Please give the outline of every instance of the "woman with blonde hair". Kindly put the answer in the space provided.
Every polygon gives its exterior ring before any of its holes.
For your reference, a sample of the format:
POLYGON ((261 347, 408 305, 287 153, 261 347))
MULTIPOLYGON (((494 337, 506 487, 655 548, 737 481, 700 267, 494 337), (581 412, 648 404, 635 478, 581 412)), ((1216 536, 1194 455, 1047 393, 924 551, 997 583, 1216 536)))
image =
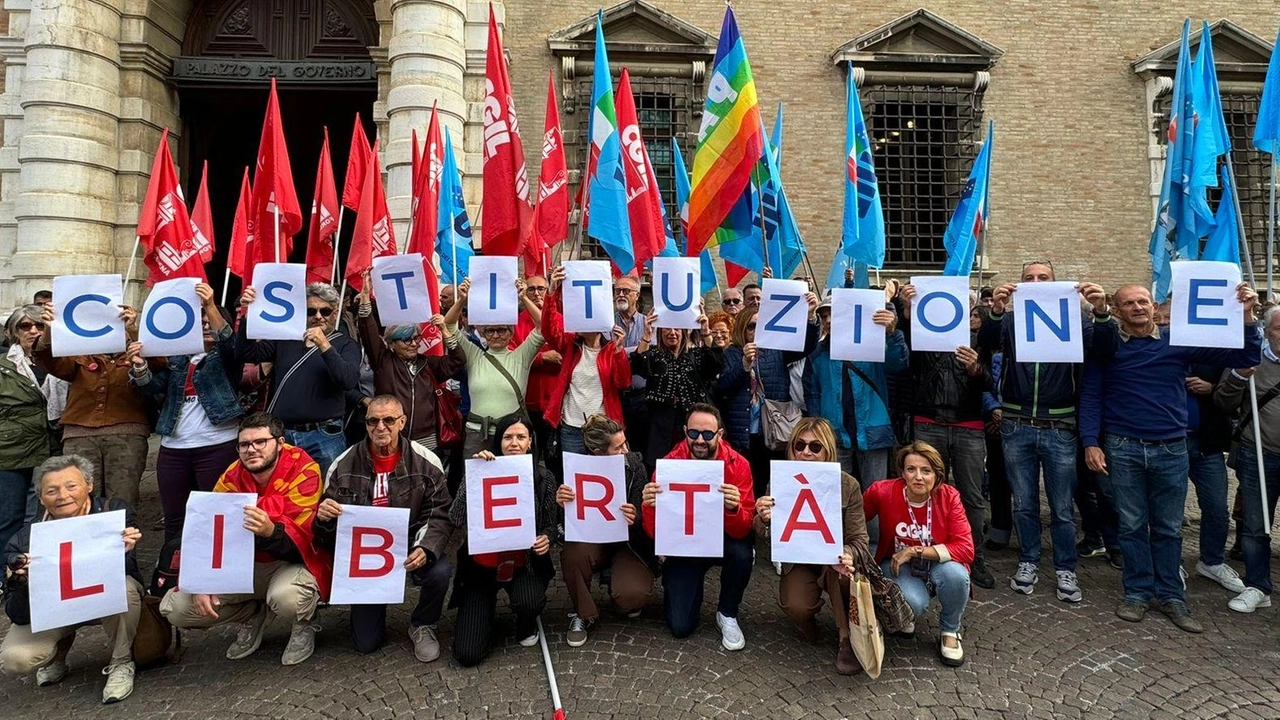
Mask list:
MULTIPOLYGON (((841 472, 843 552, 839 557, 833 557, 831 564, 817 565, 784 563, 779 585, 779 605, 793 621, 802 635, 811 642, 818 638, 818 628, 815 619, 823 604, 822 595, 824 589, 830 599, 839 637, 839 647, 835 663, 837 672, 843 675, 853 675, 861 669, 849 640, 849 630, 846 614, 849 603, 849 587, 847 577, 856 557, 869 555, 868 540, 859 481, 850 474, 841 472)), ((797 423, 788 442, 786 454, 788 460, 835 463, 837 458, 837 446, 833 430, 827 420, 805 416, 797 423)), ((771 495, 757 498, 756 533, 768 536, 775 500, 771 495)))

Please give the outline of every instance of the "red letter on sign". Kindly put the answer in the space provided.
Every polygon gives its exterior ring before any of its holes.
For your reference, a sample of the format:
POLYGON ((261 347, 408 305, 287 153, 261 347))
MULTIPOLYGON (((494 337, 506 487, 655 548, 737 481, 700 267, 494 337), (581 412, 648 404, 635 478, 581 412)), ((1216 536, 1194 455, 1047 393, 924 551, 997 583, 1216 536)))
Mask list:
POLYGON ((710 492, 711 486, 707 484, 673 483, 668 488, 674 492, 681 492, 685 493, 685 521, 684 534, 691 537, 694 533, 694 494, 702 492, 710 492))
POLYGON ((597 509, 604 518, 611 522, 615 521, 615 517, 606 506, 613 501, 614 491, 612 482, 606 477, 590 474, 575 474, 575 489, 577 513, 579 521, 585 520, 586 509, 589 507, 597 509), (584 488, 587 483, 597 484, 604 488, 604 494, 602 498, 593 500, 586 497, 584 488))
POLYGON ((59 545, 59 568, 61 597, 63 601, 76 599, 96 594, 103 593, 105 589, 103 584, 94 585, 78 588, 74 586, 72 575, 72 542, 64 542, 59 545))
POLYGON ((788 518, 781 537, 781 542, 788 542, 793 531, 799 530, 820 532, 824 541, 828 543, 834 543, 835 541, 827 522, 820 509, 806 478, 801 474, 797 474, 794 478, 804 486, 798 491, 797 500, 788 518), (811 521, 800 521, 799 517, 802 509, 807 506, 810 510, 811 521))
POLYGON ((503 519, 494 518, 494 509, 498 507, 513 506, 518 504, 516 497, 508 497, 494 498, 493 493, 494 487, 500 485, 511 485, 518 484, 519 476, 506 476, 502 477, 492 477, 483 479, 483 485, 484 528, 488 529, 520 527, 522 523, 519 517, 503 519))
POLYGON ((214 515, 213 534, 212 569, 217 570, 222 569, 224 527, 225 515, 214 515))
POLYGON ((352 531, 352 547, 349 568, 349 574, 351 578, 371 578, 385 576, 391 571, 394 565, 394 559, 388 550, 392 547, 393 539, 391 533, 384 529, 355 527, 352 531), (377 555, 381 561, 378 567, 367 569, 362 567, 361 558, 370 555, 377 555), (365 540, 367 536, 375 537, 380 544, 376 546, 365 546, 365 540))

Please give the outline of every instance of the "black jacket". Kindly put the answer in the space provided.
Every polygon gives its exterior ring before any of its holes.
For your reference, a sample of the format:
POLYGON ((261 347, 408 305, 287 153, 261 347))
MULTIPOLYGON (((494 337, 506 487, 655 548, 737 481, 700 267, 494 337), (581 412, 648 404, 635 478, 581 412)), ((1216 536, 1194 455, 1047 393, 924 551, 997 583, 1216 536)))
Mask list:
MULTIPOLYGON (((1214 392, 1206 395, 1189 395, 1188 401, 1195 400, 1199 417, 1198 428, 1193 434, 1198 443, 1198 452, 1205 454, 1226 452, 1230 450, 1233 427, 1231 418, 1214 401, 1214 392)), ((1206 364, 1194 364, 1187 375, 1196 377, 1216 386, 1223 376, 1224 368, 1206 364)))
POLYGON ((246 333, 247 323, 242 323, 236 335, 236 360, 242 363, 272 362, 271 389, 272 396, 268 410, 288 426, 343 419, 346 411, 346 394, 359 387, 362 352, 359 343, 343 333, 329 333, 330 350, 323 352, 306 347, 303 341, 282 341, 248 340, 246 333), (291 369, 303 357, 307 358, 290 374, 291 369))

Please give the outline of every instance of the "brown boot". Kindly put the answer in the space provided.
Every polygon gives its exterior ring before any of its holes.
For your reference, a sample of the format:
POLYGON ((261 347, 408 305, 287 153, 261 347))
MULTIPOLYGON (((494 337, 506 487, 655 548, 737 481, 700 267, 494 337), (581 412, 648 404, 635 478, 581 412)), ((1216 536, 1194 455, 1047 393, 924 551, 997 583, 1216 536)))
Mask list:
POLYGON ((843 638, 840 642, 835 664, 836 669, 838 674, 848 676, 857 674, 863 669, 847 638, 843 638))
POLYGON ((818 625, 814 619, 811 617, 806 620, 795 624, 798 631, 805 640, 811 643, 817 642, 820 636, 820 631, 818 625))

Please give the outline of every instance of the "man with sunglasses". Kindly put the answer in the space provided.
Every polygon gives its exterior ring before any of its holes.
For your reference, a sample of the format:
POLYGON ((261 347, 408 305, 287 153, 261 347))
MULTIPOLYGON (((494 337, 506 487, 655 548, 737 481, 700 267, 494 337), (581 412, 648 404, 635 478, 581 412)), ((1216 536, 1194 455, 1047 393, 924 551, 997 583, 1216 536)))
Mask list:
MULTIPOLYGON (((246 333, 247 323, 241 323, 236 339, 237 360, 244 363, 272 363, 271 394, 267 409, 284 423, 286 441, 303 449, 318 463, 322 474, 327 472, 334 459, 346 449, 343 427, 347 404, 347 393, 357 390, 360 382, 361 348, 357 340, 335 329, 339 300, 337 291, 327 283, 311 283, 306 287, 307 313, 307 329, 301 339, 288 341, 248 340, 246 333)), ((246 287, 240 305, 247 307, 257 295, 254 287, 246 287)))
MULTIPOLYGON (((615 327, 621 327, 625 333, 623 347, 628 355, 637 351, 645 335, 646 317, 639 310, 641 285, 639 279, 629 276, 615 278, 613 289, 615 316, 615 327)), ((646 399, 647 379, 633 373, 630 387, 621 391, 620 396, 623 411, 624 431, 630 447, 642 450, 648 447, 649 433, 649 422, 646 399)))
MULTIPOLYGON (((440 459, 425 446, 404 436, 406 418, 402 402, 393 395, 378 395, 369 404, 365 422, 369 438, 345 451, 335 462, 326 478, 324 495, 318 507, 313 528, 318 546, 332 553, 336 540, 338 518, 342 513, 342 505, 409 508, 411 547, 404 566, 420 589, 419 599, 411 615, 410 635, 416 660, 426 663, 436 660, 441 653, 436 631, 453 568, 447 556, 447 546, 453 527, 449 520, 450 497, 440 459)), ((352 641, 358 653, 369 654, 381 647, 385 634, 387 605, 351 605, 350 628, 352 641)))
MULTIPOLYGON (((705 578, 712 565, 722 568, 716 621, 722 636, 722 646, 729 651, 742 650, 747 642, 737 621, 739 608, 751 575, 754 558, 752 528, 755 512, 755 498, 749 462, 723 440, 723 427, 719 411, 715 406, 698 402, 690 408, 684 430, 685 442, 679 443, 666 457, 670 459, 716 460, 724 465, 724 481, 719 490, 724 499, 724 550, 722 558, 700 558, 668 557, 661 561, 667 625, 675 638, 687 638, 697 629, 703 601, 705 578)), ((655 502, 661 489, 655 479, 644 487, 642 494, 642 512, 645 531, 653 538, 655 533, 655 502)))
POLYGON ((735 288, 730 288, 723 291, 721 302, 722 309, 732 317, 736 317, 741 312, 744 307, 742 292, 735 288))

